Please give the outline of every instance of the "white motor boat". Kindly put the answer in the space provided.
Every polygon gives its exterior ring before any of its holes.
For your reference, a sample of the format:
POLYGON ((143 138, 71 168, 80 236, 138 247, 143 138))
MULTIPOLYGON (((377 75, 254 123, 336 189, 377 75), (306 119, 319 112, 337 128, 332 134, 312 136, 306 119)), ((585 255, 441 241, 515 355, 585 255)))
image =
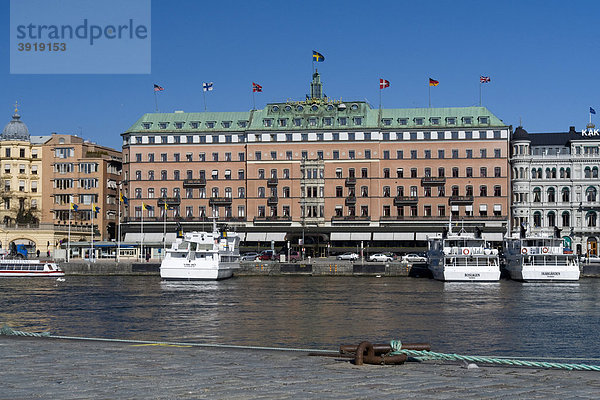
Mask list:
POLYGON ((160 271, 161 278, 167 280, 217 280, 229 278, 233 275, 233 271, 239 268, 239 248, 240 238, 236 232, 194 232, 186 233, 183 238, 179 238, 172 244, 171 248, 166 250, 166 254, 161 264, 160 271))
POLYGON ((580 273, 579 260, 572 250, 565 247, 563 239, 549 236, 526 236, 522 238, 509 238, 504 241, 504 252, 506 260, 506 269, 510 275, 511 279, 523 281, 579 281, 580 273))
POLYGON ((428 238, 428 266, 436 280, 447 281, 498 281, 500 277, 500 269, 498 251, 488 247, 485 240, 473 234, 461 230, 458 234, 450 232, 442 237, 428 238))
POLYGON ((42 262, 38 260, 8 259, 0 259, 0 277, 63 277, 65 274, 63 270, 55 263, 51 262, 42 262))

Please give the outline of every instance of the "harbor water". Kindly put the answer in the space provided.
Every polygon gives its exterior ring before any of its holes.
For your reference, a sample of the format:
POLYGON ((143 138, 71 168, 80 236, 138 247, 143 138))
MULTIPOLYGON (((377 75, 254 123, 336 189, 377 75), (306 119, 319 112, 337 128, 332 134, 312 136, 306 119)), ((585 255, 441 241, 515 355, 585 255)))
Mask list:
POLYGON ((428 279, 359 277, 242 277, 216 282, 163 282, 155 276, 67 276, 63 282, 52 279, 0 279, 0 324, 31 332, 48 331, 57 335, 88 337, 325 349, 336 350, 340 344, 356 344, 365 339, 380 344, 396 338, 406 342, 430 342, 433 351, 480 355, 527 357, 579 358, 600 365, 600 337, 596 334, 600 321, 600 279, 584 279, 575 283, 522 283, 511 281, 492 283, 444 283, 428 279))

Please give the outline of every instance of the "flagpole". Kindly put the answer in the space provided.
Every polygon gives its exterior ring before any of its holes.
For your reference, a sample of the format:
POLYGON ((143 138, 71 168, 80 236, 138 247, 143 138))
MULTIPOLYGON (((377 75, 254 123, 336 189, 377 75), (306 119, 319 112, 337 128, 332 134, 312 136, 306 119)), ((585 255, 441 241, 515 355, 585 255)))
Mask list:
POLYGON ((253 102, 253 110, 256 110, 255 103, 255 96, 254 87, 252 92, 253 102))
POLYGON ((158 91, 154 90, 155 104, 155 111, 158 112, 157 96, 157 92, 158 91))
POLYGON ((429 108, 431 108, 431 84, 428 85, 429 102, 429 108))
POLYGON ((70 260, 70 251, 71 233, 71 213, 72 211, 71 206, 71 202, 69 205, 69 217, 68 234, 67 253, 67 262, 71 261, 70 260))
POLYGON ((120 248, 121 225, 121 199, 122 193, 120 188, 119 192, 118 205, 118 229, 117 246, 116 261, 119 262, 120 248))
POLYGON ((379 110, 381 110, 382 106, 382 89, 380 84, 380 88, 379 93, 380 93, 379 98, 379 110))
POLYGON ((91 250, 90 259, 94 259, 94 221, 95 207, 93 202, 92 204, 91 224, 91 250))
POLYGON ((140 257, 143 261, 144 258, 143 251, 143 241, 144 237, 143 224, 143 218, 144 204, 142 201, 141 216, 141 228, 140 247, 140 257))
POLYGON ((480 78, 479 96, 479 105, 481 108, 482 102, 482 83, 480 78))
POLYGON ((203 92, 204 108, 205 113, 207 110, 206 100, 205 93, 206 91, 204 89, 203 87, 203 92))
POLYGON ((167 206, 165 201, 164 212, 164 217, 163 236, 163 258, 166 254, 166 229, 167 211, 167 206))

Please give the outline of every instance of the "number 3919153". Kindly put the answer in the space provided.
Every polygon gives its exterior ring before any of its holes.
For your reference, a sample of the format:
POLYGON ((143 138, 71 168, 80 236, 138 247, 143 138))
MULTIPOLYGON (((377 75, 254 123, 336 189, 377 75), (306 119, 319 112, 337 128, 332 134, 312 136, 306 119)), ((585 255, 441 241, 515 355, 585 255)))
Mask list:
POLYGON ((66 43, 42 42, 34 42, 32 43, 26 42, 24 43, 18 43, 17 46, 18 51, 27 51, 25 52, 34 51, 40 52, 49 51, 47 52, 56 51, 66 51, 67 48, 66 43))

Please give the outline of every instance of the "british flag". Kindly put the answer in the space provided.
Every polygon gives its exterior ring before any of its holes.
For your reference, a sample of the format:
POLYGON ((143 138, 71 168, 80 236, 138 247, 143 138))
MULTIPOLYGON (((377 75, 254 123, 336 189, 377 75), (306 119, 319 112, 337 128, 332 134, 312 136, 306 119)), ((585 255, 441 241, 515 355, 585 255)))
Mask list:
POLYGON ((262 92, 262 86, 258 84, 253 82, 252 85, 253 92, 262 92))
POLYGON ((480 83, 489 83, 491 81, 490 77, 486 76, 480 76, 480 83))

